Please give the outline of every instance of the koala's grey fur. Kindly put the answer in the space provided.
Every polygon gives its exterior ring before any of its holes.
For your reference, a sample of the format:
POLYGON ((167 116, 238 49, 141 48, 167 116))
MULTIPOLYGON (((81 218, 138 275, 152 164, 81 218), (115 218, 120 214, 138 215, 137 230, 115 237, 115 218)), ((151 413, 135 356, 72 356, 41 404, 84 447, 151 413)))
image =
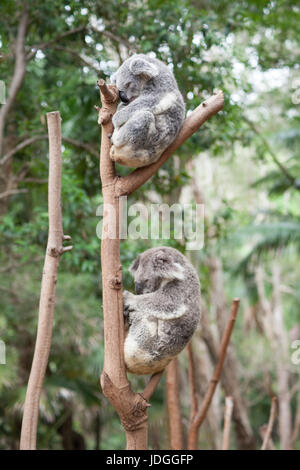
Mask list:
POLYGON ((111 139, 112 145, 110 155, 113 160, 120 164, 132 167, 140 167, 148 165, 158 160, 163 151, 174 141, 183 123, 185 115, 185 105, 173 74, 165 64, 157 59, 141 54, 136 54, 126 60, 111 78, 111 83, 117 86, 122 101, 118 106, 117 110, 112 119, 114 130, 111 139))
POLYGON ((169 362, 184 348, 194 333, 200 319, 200 284, 196 271, 188 260, 178 250, 168 247, 150 248, 137 257, 130 268, 135 280, 136 295, 127 291, 123 292, 124 308, 127 330, 124 349, 126 367, 129 372, 139 375, 156 373, 164 369, 169 362))

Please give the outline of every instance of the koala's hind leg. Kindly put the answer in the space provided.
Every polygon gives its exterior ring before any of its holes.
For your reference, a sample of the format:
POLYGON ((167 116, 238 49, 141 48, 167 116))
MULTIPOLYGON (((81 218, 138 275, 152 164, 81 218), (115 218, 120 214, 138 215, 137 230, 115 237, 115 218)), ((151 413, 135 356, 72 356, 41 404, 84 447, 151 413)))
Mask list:
POLYGON ((154 115, 150 111, 144 110, 143 111, 135 112, 132 118, 131 118, 120 128, 115 130, 112 137, 113 146, 111 147, 110 156, 116 162, 131 167, 140 167, 151 163, 151 149, 147 150, 149 139, 151 142, 151 137, 157 134, 154 115))
POLYGON ((143 167, 149 164, 150 155, 147 150, 142 150, 136 151, 131 145, 127 145, 120 147, 116 147, 113 145, 110 150, 110 155, 111 159, 117 163, 133 168, 143 167))
POLYGON ((138 149, 144 148, 147 141, 151 135, 156 133, 155 120, 153 113, 146 110, 133 113, 132 117, 123 125, 120 127, 115 129, 112 136, 112 142, 115 147, 121 147, 128 144, 133 145, 138 149))

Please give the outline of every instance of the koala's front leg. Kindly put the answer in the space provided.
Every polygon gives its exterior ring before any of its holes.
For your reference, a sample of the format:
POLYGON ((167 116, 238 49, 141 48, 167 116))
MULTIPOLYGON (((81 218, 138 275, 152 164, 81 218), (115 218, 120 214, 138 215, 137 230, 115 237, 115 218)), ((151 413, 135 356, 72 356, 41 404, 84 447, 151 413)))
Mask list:
POLYGON ((131 323, 133 319, 142 315, 137 311, 136 306, 136 300, 137 296, 126 290, 123 293, 123 308, 124 316, 127 320, 130 324, 131 323))
POLYGON ((182 317, 187 310, 187 308, 183 301, 183 304, 174 303, 172 300, 172 296, 166 296, 156 291, 151 293, 143 294, 135 296, 133 294, 129 294, 134 298, 131 297, 129 302, 134 311, 142 312, 139 314, 150 319, 167 320, 173 320, 182 317))

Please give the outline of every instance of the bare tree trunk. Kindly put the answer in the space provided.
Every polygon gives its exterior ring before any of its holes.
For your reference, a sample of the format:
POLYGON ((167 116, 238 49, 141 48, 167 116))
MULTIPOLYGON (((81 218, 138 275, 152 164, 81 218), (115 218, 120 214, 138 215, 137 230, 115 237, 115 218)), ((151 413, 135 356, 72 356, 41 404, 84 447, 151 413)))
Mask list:
POLYGON ((47 117, 49 134, 49 187, 48 194, 49 228, 48 240, 44 265, 40 297, 39 314, 37 336, 34 355, 27 390, 24 408, 21 436, 20 448, 23 450, 35 450, 40 398, 51 345, 53 316, 56 290, 57 276, 60 257, 63 253, 72 249, 72 247, 63 247, 63 241, 71 238, 63 235, 61 200, 61 168, 62 164, 61 155, 61 120, 59 112, 47 113, 47 117))
POLYGON ((180 404, 180 389, 179 368, 179 364, 177 356, 167 367, 166 373, 167 377, 167 388, 168 410, 169 421, 170 443, 172 450, 184 450, 184 439, 182 419, 180 404))

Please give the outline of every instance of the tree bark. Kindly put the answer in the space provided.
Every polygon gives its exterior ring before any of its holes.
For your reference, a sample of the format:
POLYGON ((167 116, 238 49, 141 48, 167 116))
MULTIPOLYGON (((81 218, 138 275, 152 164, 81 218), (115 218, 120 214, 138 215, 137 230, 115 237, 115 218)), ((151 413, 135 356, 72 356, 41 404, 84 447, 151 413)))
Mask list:
POLYGON ((168 408, 169 424, 170 442, 170 446, 172 450, 184 450, 184 440, 183 427, 180 403, 180 389, 179 366, 178 358, 176 356, 167 367, 166 373, 167 381, 167 390, 168 408))
POLYGON ((35 450, 40 398, 51 345, 53 315, 55 300, 57 276, 60 257, 63 253, 72 249, 71 246, 63 247, 63 241, 71 238, 63 235, 61 200, 61 168, 62 164, 61 155, 61 120, 59 112, 49 112, 47 116, 49 136, 49 186, 48 195, 49 227, 48 240, 44 265, 40 297, 39 314, 37 336, 34 355, 27 390, 24 408, 21 436, 20 449, 25 450, 35 450))
POLYGON ((233 407, 233 402, 232 397, 226 397, 225 403, 224 424, 224 430, 223 437, 222 450, 227 450, 229 449, 230 441, 230 435, 231 423, 233 407))
MULTIPOLYGON (((202 339, 199 331, 199 335, 196 333, 188 346, 188 371, 189 379, 190 401, 190 424, 193 420, 198 408, 198 403, 203 401, 208 388, 213 368, 210 356, 205 343, 202 339), (198 367, 194 367, 196 363, 198 367)), ((207 414, 205 422, 203 425, 203 433, 210 448, 216 450, 220 448, 220 422, 219 395, 218 390, 216 390, 207 414)))
POLYGON ((189 435, 188 440, 188 449, 193 450, 197 449, 199 429, 206 416, 208 410, 214 394, 216 388, 220 378, 229 343, 235 322, 238 310, 239 304, 239 299, 233 299, 232 305, 229 319, 224 331, 222 338, 218 360, 216 364, 213 376, 211 380, 203 401, 200 407, 197 411, 190 425, 189 435))
POLYGON ((105 354, 104 367, 101 377, 101 383, 103 392, 118 413, 122 424, 126 432, 127 444, 127 449, 147 449, 148 432, 147 409, 150 406, 148 402, 162 374, 153 375, 143 394, 134 393, 127 378, 124 360, 124 331, 122 285, 122 268, 120 259, 119 212, 119 204, 120 196, 128 195, 138 188, 151 177, 181 144, 190 136, 208 119, 219 111, 224 106, 224 97, 222 92, 218 92, 195 109, 186 120, 176 140, 163 154, 157 162, 149 166, 137 169, 125 177, 120 177, 116 175, 114 164, 110 158, 110 143, 109 136, 113 130, 111 118, 116 109, 116 104, 118 97, 117 89, 113 86, 107 86, 103 80, 99 80, 98 85, 100 89, 102 108, 98 108, 99 114, 98 122, 102 125, 100 165, 100 174, 102 185, 104 208, 102 232, 101 254, 103 300, 104 330, 104 338, 105 354), (113 230, 115 236, 111 236, 113 230))
POLYGON ((276 416, 277 408, 277 398, 273 396, 271 407, 269 420, 265 433, 264 432, 263 443, 261 449, 262 450, 267 450, 268 448, 269 442, 271 438, 271 435, 273 428, 276 416))

